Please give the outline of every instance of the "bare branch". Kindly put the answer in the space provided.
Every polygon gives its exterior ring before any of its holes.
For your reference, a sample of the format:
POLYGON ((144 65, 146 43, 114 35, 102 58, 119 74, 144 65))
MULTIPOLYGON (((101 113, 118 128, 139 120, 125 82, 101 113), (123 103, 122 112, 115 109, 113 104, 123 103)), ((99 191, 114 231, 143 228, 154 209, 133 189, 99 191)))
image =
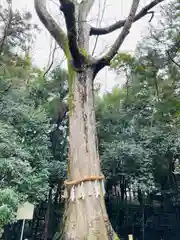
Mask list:
MULTIPOLYGON (((102 22, 104 16, 106 4, 106 0, 104 0, 102 14, 100 20, 98 22, 99 27, 100 26, 102 22)), ((96 38, 94 46, 92 52, 92 57, 94 55, 95 51, 95 50, 97 46, 99 35, 97 35, 96 38)), ((100 5, 99 8, 98 17, 99 19, 100 13, 100 5)), ((102 0, 99 0, 99 4, 100 2, 102 0)))
POLYGON ((166 51, 169 58, 176 66, 180 68, 180 64, 175 61, 168 50, 166 51))
POLYGON ((59 8, 59 5, 53 0, 50 1, 59 8))
POLYGON ((67 45, 67 38, 64 32, 52 17, 47 10, 46 5, 46 0, 34 0, 35 4, 35 8, 38 15, 41 21, 47 29, 57 42, 58 44, 63 50, 66 56, 68 54, 67 45))
POLYGON ((60 0, 61 6, 61 8, 60 8, 64 15, 66 24, 68 37, 69 49, 71 53, 74 63, 75 67, 77 68, 81 68, 81 67, 85 62, 85 56, 80 52, 77 41, 77 37, 76 18, 76 11, 74 2, 71 0, 60 0))
POLYGON ((57 48, 56 44, 57 45, 56 41, 53 39, 55 38, 51 38, 50 45, 50 49, 48 61, 47 66, 49 66, 51 61, 51 58, 53 54, 52 55, 53 51, 52 49, 57 49, 55 48, 57 48), (55 42, 54 47, 54 48, 53 47, 53 43, 55 42))
MULTIPOLYGON (((52 52, 52 56, 51 57, 51 52, 49 56, 48 66, 46 70, 43 75, 44 78, 47 74, 48 74, 52 67, 54 63, 54 61, 55 53, 57 49, 56 43, 56 41, 52 52)), ((52 46, 51 47, 52 49, 52 46)))
MULTIPOLYGON (((126 21, 126 18, 125 20, 121 20, 107 27, 101 28, 91 27, 90 35, 104 35, 112 32, 123 27, 125 25, 126 21)), ((148 11, 160 3, 164 1, 165 0, 154 0, 149 4, 147 5, 134 17, 133 22, 135 22, 142 18, 143 17, 148 14, 152 14, 152 10, 151 12, 148 11)))
POLYGON ((79 7, 81 15, 83 15, 83 20, 85 21, 93 5, 95 1, 96 0, 84 0, 80 3, 80 7, 79 7))
POLYGON ((148 14, 151 14, 151 17, 149 21, 150 23, 154 17, 154 11, 149 11, 148 14))
POLYGON ((105 56, 96 61, 95 68, 95 72, 97 72, 105 66, 109 65, 113 57, 117 54, 118 50, 124 41, 127 35, 128 35, 133 22, 134 17, 136 13, 137 9, 139 5, 140 0, 133 0, 131 7, 131 9, 128 17, 121 32, 116 40, 110 49, 105 56))
POLYGON ((0 12, 0 17, 4 23, 6 20, 6 19, 3 14, 3 13, 0 12))

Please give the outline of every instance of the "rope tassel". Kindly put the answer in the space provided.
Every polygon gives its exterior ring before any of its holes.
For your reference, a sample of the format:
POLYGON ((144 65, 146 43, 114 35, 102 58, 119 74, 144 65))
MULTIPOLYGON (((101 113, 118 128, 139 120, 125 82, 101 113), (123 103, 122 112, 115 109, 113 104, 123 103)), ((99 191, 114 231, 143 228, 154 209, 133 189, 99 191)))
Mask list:
MULTIPOLYGON (((93 194, 92 190, 90 191, 89 189, 88 193, 88 196, 92 196, 93 194)), ((92 186, 92 182, 90 181, 88 182, 89 188, 90 189, 92 189, 91 186, 92 186)))
POLYGON ((68 198, 68 194, 67 187, 65 187, 64 192, 64 198, 67 199, 68 198))
POLYGON ((73 203, 75 200, 75 185, 73 185, 73 187, 71 189, 70 198, 73 203))
POLYGON ((95 187, 95 189, 96 199, 99 195, 100 197, 99 185, 97 180, 96 180, 94 185, 95 187))
POLYGON ((84 183, 82 181, 81 186, 81 197, 84 201, 85 196, 84 189, 84 183))
POLYGON ((101 180, 101 184, 103 196, 105 196, 106 190, 105 189, 104 182, 105 181, 101 180))

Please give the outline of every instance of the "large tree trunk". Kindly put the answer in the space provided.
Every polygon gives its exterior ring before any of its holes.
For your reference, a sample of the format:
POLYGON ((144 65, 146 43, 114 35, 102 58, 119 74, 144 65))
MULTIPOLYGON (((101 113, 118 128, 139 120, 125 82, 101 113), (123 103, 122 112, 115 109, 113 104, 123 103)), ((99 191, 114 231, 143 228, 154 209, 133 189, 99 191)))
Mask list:
POLYGON ((90 25, 87 20, 88 15, 93 5, 95 0, 84 0, 80 1, 72 0, 59 0, 61 5, 60 9, 63 13, 66 24, 67 35, 63 30, 49 14, 46 7, 46 0, 35 0, 35 7, 40 19, 64 52, 67 58, 69 68, 73 68, 73 70, 69 69, 69 89, 73 96, 72 103, 69 110, 71 112, 69 120, 70 127, 69 143, 70 141, 69 154, 68 179, 70 188, 66 212, 64 239, 69 240, 77 239, 82 240, 86 239, 91 240, 108 240, 119 239, 114 233, 108 218, 105 206, 104 197, 102 191, 103 187, 101 187, 102 181, 98 180, 94 181, 87 181, 82 184, 84 178, 94 176, 100 176, 100 161, 97 146, 95 120, 93 88, 93 79, 98 72, 103 68, 110 65, 111 61, 118 51, 126 37, 129 33, 132 23, 137 20, 148 14, 150 9, 155 6, 163 0, 154 0, 147 5, 137 14, 136 13, 140 0, 133 0, 128 17, 124 20, 116 23, 104 28, 95 28, 90 25), (110 33, 121 28, 122 29, 117 38, 106 54, 97 59, 92 56, 89 52, 89 37, 94 34, 98 35, 110 33), (79 184, 72 185, 72 181, 80 180, 79 184))
MULTIPOLYGON (((94 103, 93 86, 93 73, 91 69, 86 69, 86 71, 77 74, 74 80, 73 93, 73 109, 69 119, 70 129, 69 139, 70 143, 69 154, 69 172, 68 181, 84 179, 84 177, 95 176, 101 176, 100 167, 100 163, 97 144, 94 103)), ((77 239, 82 240, 86 239, 95 240, 117 239, 109 222, 106 210, 101 181, 88 181, 83 183, 83 188, 80 184, 75 186, 74 200, 70 195, 67 205, 66 214, 66 220, 64 232, 64 239, 69 240, 77 239), (97 183, 100 195, 95 192, 95 188, 97 188, 97 183)), ((71 186, 70 193, 72 190, 73 184, 71 186)))

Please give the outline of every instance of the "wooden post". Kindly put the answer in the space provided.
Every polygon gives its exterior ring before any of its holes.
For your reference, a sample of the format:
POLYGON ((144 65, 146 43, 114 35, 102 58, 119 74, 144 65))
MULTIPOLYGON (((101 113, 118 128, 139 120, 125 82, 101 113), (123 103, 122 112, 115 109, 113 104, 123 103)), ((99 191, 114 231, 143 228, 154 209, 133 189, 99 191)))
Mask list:
POLYGON ((24 229, 25 223, 25 219, 23 219, 21 233, 20 240, 24 239, 23 238, 24 229))

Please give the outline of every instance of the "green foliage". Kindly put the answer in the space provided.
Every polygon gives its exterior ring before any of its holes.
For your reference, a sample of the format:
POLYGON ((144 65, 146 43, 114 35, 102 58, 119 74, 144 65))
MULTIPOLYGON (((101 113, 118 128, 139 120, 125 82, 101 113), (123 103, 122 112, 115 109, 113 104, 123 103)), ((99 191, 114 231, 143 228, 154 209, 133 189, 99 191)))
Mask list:
MULTIPOLYGON (((50 149, 51 145, 49 134, 52 129, 48 115, 45 108, 41 105, 36 104, 35 99, 31 98, 31 83, 38 80, 39 76, 38 70, 32 67, 29 57, 26 55, 25 59, 13 53, 13 43, 9 39, 0 57, 0 177, 0 228, 14 219, 18 204, 24 201, 36 202, 46 198, 49 186, 50 164, 52 157, 50 149)), ((26 31, 22 27, 22 37, 26 36, 26 31)), ((16 36, 12 35, 12 41, 17 42, 16 36)), ((23 24, 23 18, 19 18, 20 24, 23 24)), ((18 29, 21 25, 17 25, 18 29)), ((30 25, 28 30, 30 32, 30 25)))
MULTIPOLYGON (((16 58, 17 63, 10 71, 11 75, 9 79, 9 73, 2 72, 0 76, 0 83, 1 87, 0 98, 0 154, 1 158, 0 165, 0 172, 1 178, 0 185, 2 197, 0 218, 1 226, 13 220, 18 203, 27 200, 31 202, 36 202, 46 198, 49 186, 57 184, 66 177, 67 139, 67 122, 63 121, 59 130, 55 124, 58 119, 60 104, 67 92, 66 86, 60 82, 67 81, 66 72, 57 68, 51 73, 49 79, 42 79, 39 72, 30 65, 26 74, 26 79, 29 78, 28 82, 23 79, 24 75, 18 75, 16 71, 16 67, 20 58, 16 58), (4 202, 5 196, 10 190, 15 203, 15 206, 8 202, 4 202), (34 77, 31 73, 35 73, 34 77), (52 119, 52 124, 50 123, 52 119)), ((23 63, 20 71, 24 72, 24 64, 21 58, 20 61, 23 63)))
MULTIPOLYGON (((146 38, 140 43, 135 56, 130 56, 129 54, 121 53, 113 60, 111 68, 119 75, 123 70, 126 75, 126 82, 122 88, 114 88, 112 92, 104 95, 102 99, 98 99, 96 104, 99 145, 102 167, 108 181, 116 185, 124 178, 129 186, 133 184, 133 189, 140 189, 144 192, 150 192, 155 188, 160 190, 164 188, 177 190, 177 182, 173 179, 177 179, 174 175, 174 165, 176 161, 176 169, 178 169, 179 159, 179 141, 180 137, 179 126, 180 121, 179 114, 180 109, 179 84, 179 80, 180 74, 178 66, 167 58, 167 52, 163 50, 162 42, 155 46, 156 37, 146 38)), ((168 11, 174 6, 170 5, 168 11)), ((166 31, 163 36, 168 36, 166 31)), ((173 31, 170 27, 168 32, 173 31)), ((179 57, 177 53, 174 57, 179 57)))
POLYGON ((8 188, 0 190, 0 229, 2 229, 4 225, 5 224, 10 223, 8 222, 16 216, 14 214, 17 209, 18 201, 18 197, 16 193, 12 189, 8 188))
MULTIPOLYGON (((0 109, 1 109, 0 122, 0 154, 1 158, 0 165, 0 169, 1 181, 0 186, 2 190, 6 191, 10 186, 12 191, 17 194, 17 201, 19 201, 27 199, 32 202, 37 201, 44 198, 46 195, 48 187, 48 162, 50 161, 51 157, 49 149, 50 143, 48 139, 48 135, 51 129, 50 128, 49 121, 44 110, 40 108, 36 109, 33 104, 24 93, 24 90, 10 90, 5 95, 1 96, 0 109)), ((9 207, 11 208, 10 204, 5 207, 9 207)))
POLYGON ((64 179, 65 179, 66 175, 67 165, 66 161, 67 157, 67 144, 68 124, 68 120, 65 116, 67 111, 68 111, 67 106, 65 99, 68 93, 68 79, 67 81, 68 76, 66 71, 57 66, 56 68, 52 70, 47 78, 38 77, 36 82, 33 81, 30 87, 30 93, 31 99, 35 100, 35 105, 43 107, 46 111, 46 113, 50 119, 51 125, 51 131, 49 135, 50 140, 51 144, 50 151, 51 149, 52 159, 49 165, 49 170, 50 174, 49 178, 49 182, 51 186, 56 186, 53 184, 57 184, 64 179))
POLYGON ((137 137, 139 133, 138 129, 134 126, 135 122, 132 115, 131 110, 127 108, 124 104, 124 100, 126 99, 123 89, 114 89, 112 93, 104 97, 99 110, 97 110, 98 126, 98 133, 100 145, 101 161, 102 168, 107 180, 112 181, 115 185, 124 175, 129 184, 136 183, 136 187, 140 186, 142 190, 149 190, 153 187, 152 164, 150 152, 145 150, 142 142, 139 141, 137 137), (102 103, 104 106, 103 108, 102 103))

